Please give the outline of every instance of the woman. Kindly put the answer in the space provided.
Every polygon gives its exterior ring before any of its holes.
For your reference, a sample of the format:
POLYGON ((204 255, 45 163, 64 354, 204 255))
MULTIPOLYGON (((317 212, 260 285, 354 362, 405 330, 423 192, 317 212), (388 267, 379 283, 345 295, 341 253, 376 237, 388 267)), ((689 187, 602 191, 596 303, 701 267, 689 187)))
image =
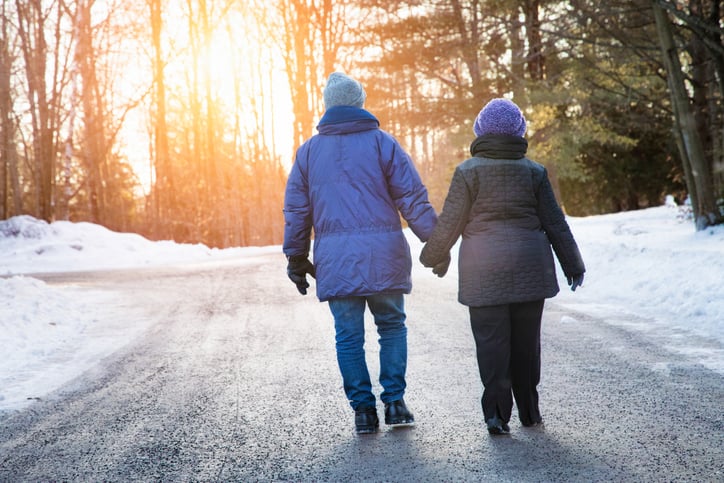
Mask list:
POLYGON ((478 365, 483 386, 482 407, 489 434, 508 434, 514 397, 523 426, 541 425, 537 387, 540 376, 540 329, 544 301, 559 292, 551 245, 573 290, 582 285, 585 269, 579 250, 562 211, 555 198, 545 167, 527 158, 526 121, 517 105, 506 99, 498 98, 490 101, 479 113, 474 124, 475 138, 470 149, 472 156, 456 167, 438 224, 423 249, 419 260, 441 276, 441 266, 448 262, 450 249, 462 234, 459 257, 459 302, 469 307, 471 326, 476 345, 478 365))

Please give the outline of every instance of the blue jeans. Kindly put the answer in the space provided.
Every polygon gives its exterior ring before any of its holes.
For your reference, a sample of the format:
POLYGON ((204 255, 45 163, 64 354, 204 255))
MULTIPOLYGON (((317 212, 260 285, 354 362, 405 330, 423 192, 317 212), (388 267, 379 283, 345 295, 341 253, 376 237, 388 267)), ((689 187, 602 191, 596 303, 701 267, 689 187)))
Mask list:
POLYGON ((373 315, 379 337, 380 351, 380 370, 379 381, 383 389, 380 398, 385 404, 402 398, 406 387, 405 377, 407 361, 407 329, 405 325, 404 294, 379 294, 368 296, 342 297, 329 300, 329 305, 335 321, 337 359, 342 376, 345 393, 353 409, 374 408, 376 404, 375 397, 371 390, 371 383, 365 357, 364 344, 365 333, 364 324, 365 309, 367 305, 373 315))

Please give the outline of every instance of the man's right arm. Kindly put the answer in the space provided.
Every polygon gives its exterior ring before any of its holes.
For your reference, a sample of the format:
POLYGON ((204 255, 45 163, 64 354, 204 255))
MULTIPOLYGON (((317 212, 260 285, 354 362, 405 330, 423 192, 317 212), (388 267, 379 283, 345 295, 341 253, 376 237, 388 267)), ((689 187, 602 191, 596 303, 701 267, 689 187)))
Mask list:
POLYGON ((303 145, 298 151, 294 164, 288 178, 286 186, 283 211, 285 220, 283 250, 284 254, 288 257, 308 256, 310 248, 312 224, 312 212, 309 200, 309 190, 307 177, 300 164, 300 160, 306 155, 303 145))

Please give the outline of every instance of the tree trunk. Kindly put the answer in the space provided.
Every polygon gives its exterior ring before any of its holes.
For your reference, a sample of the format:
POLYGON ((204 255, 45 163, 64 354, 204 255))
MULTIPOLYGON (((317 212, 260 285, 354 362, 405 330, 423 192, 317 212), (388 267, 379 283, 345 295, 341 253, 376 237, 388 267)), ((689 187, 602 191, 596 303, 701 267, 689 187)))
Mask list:
POLYGON ((7 5, 3 2, 0 30, 0 133, 2 137, 0 141, 0 218, 7 219, 11 213, 9 196, 10 158, 14 153, 12 113, 12 100, 10 88, 10 76, 12 61, 9 44, 8 29, 8 18, 6 14, 7 5))
POLYGON ((309 0, 292 0, 287 2, 278 2, 276 12, 283 23, 281 40, 286 72, 289 82, 294 120, 293 131, 294 141, 293 146, 295 150, 304 140, 313 134, 315 115, 319 107, 322 79, 333 70, 339 46, 339 42, 343 33, 339 29, 342 24, 337 16, 336 8, 340 8, 339 3, 334 7, 335 2, 324 0, 320 5, 309 0))
POLYGON ((512 56, 511 63, 511 71, 513 78, 513 101, 523 109, 527 103, 525 85, 525 61, 526 57, 525 50, 525 44, 522 37, 522 27, 521 23, 518 19, 518 11, 516 8, 511 15, 510 21, 511 27, 510 36, 512 56))
POLYGON ((34 173, 33 179, 35 187, 35 212, 38 217, 47 221, 53 221, 53 185, 55 160, 53 122, 48 98, 46 76, 48 51, 45 36, 45 14, 42 9, 42 0, 29 0, 25 2, 15 0, 18 14, 18 31, 25 62, 28 92, 29 109, 31 114, 34 173))
POLYGON ((105 216, 105 201, 103 167, 106 162, 104 144, 104 118, 101 107, 102 99, 96 97, 97 85, 96 67, 91 16, 92 1, 86 0, 79 0, 76 14, 79 35, 77 39, 77 60, 80 66, 80 76, 82 80, 82 88, 81 99, 83 110, 85 139, 83 145, 83 157, 87 172, 87 179, 86 183, 88 190, 90 218, 93 223, 103 223, 105 216))
MULTIPOLYGON (((205 101, 205 118, 206 128, 205 135, 204 164, 206 176, 206 183, 204 195, 206 210, 211 216, 207 216, 205 224, 207 231, 212 229, 211 224, 217 225, 221 233, 225 232, 225 224, 229 219, 221 214, 220 206, 224 201, 223 182, 219 174, 216 149, 217 102, 213 94, 213 88, 210 69, 208 62, 203 70, 204 97, 205 101)), ((204 51, 208 52, 211 47, 212 28, 209 22, 209 13, 206 0, 198 0, 200 18, 197 27, 201 30, 200 37, 203 43, 204 51)))
POLYGON ((462 42, 462 56, 471 80, 471 91, 474 99, 479 100, 484 96, 485 90, 478 54, 480 42, 479 21, 479 14, 477 2, 473 2, 471 9, 471 17, 469 20, 469 26, 459 0, 453 0, 451 3, 459 36, 462 42))
POLYGON ((718 212, 713 191, 711 169, 707 162, 702 144, 684 83, 684 79, 670 24, 667 15, 654 0, 653 6, 660 43, 667 72, 668 81, 676 125, 681 134, 683 150, 681 159, 690 163, 689 169, 685 168, 685 172, 691 172, 691 178, 687 178, 687 188, 692 195, 692 206, 697 230, 702 230, 707 227, 721 222, 721 216, 718 212))
POLYGON ((539 14, 540 4, 540 0, 525 0, 523 5, 528 43, 527 66, 531 81, 540 81, 545 79, 545 57, 543 51, 541 35, 541 24, 539 14))
POLYGON ((153 205, 152 210, 153 214, 152 229, 154 236, 161 238, 168 236, 168 231, 163 228, 163 220, 169 220, 168 211, 173 202, 173 177, 170 169, 166 117, 166 100, 164 70, 164 62, 161 39, 163 25, 161 0, 150 0, 151 25, 153 50, 154 100, 153 127, 154 176, 153 183, 153 205))
POLYGON ((318 86, 313 86, 310 77, 312 70, 316 68, 314 56, 310 55, 312 46, 309 45, 310 33, 312 27, 310 10, 303 0, 294 0, 284 7, 286 53, 285 57, 287 74, 289 79, 294 117, 294 148, 298 147, 303 141, 311 135, 313 129, 314 107, 310 102, 310 91, 318 86))

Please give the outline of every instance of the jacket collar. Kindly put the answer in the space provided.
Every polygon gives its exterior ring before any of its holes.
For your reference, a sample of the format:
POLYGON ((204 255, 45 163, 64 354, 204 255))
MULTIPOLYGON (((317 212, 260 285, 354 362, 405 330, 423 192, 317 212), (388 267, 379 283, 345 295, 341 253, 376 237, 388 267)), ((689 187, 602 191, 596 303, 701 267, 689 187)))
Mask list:
POLYGON ((475 139, 470 146, 471 155, 475 157, 483 157, 495 159, 520 159, 525 157, 527 151, 528 143, 525 138, 513 135, 486 134, 475 139))
POLYGON ((321 119, 317 127, 320 134, 334 134, 355 132, 375 129, 379 127, 379 122, 377 118, 369 112, 364 109, 351 106, 336 106, 327 110, 321 119))

